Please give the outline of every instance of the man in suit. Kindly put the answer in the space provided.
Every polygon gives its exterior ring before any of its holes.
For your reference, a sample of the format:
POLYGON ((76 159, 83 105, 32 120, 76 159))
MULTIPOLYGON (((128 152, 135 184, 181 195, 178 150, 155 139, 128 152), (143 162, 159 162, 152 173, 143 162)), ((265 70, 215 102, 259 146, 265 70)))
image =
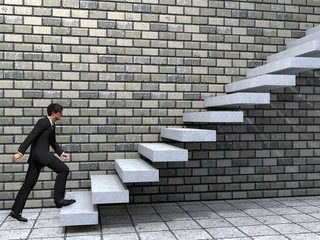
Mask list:
POLYGON ((69 173, 69 169, 67 165, 54 156, 54 154, 49 151, 50 145, 58 155, 65 160, 69 160, 69 156, 63 152, 62 148, 57 144, 55 134, 55 122, 61 119, 63 107, 58 104, 50 104, 47 109, 48 116, 39 120, 28 136, 20 146, 17 153, 13 155, 14 162, 19 161, 21 157, 26 151, 31 144, 31 149, 28 161, 29 165, 23 186, 21 187, 11 210, 10 216, 20 221, 27 222, 27 219, 21 216, 21 214, 29 194, 37 182, 41 169, 46 166, 57 173, 54 189, 54 201, 57 208, 69 205, 75 202, 73 199, 69 200, 64 199, 65 189, 67 177, 69 173))

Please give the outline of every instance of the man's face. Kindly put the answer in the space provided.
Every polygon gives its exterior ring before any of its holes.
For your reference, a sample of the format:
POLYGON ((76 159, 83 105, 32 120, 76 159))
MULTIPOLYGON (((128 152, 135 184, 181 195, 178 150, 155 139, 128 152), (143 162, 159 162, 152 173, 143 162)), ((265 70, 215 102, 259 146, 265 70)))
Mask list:
POLYGON ((54 113, 56 112, 52 112, 52 115, 56 120, 60 120, 62 116, 62 113, 60 112, 54 113))

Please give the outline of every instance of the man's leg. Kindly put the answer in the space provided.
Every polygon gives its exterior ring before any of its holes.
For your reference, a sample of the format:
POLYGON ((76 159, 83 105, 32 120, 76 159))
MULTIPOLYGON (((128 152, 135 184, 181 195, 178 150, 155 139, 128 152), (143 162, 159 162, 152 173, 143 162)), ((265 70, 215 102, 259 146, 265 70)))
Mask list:
POLYGON ((57 176, 55 181, 54 192, 54 201, 57 206, 57 208, 63 199, 64 201, 65 190, 67 178, 69 173, 69 169, 67 165, 57 158, 55 157, 53 157, 47 166, 55 172, 57 173, 57 176))
POLYGON ((20 214, 22 211, 24 207, 27 200, 28 196, 35 185, 37 181, 42 167, 30 160, 28 170, 26 175, 24 183, 19 191, 11 210, 15 213, 20 214))

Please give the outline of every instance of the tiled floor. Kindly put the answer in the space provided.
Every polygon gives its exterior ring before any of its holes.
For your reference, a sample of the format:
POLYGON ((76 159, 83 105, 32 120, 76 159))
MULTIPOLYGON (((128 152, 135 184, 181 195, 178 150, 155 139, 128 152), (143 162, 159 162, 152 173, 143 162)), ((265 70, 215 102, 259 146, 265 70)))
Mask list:
POLYGON ((59 227, 59 210, 53 208, 45 209, 25 209, 23 215, 30 220, 25 224, 8 217, 9 210, 0 211, 0 240, 15 239, 33 239, 104 240, 151 240, 155 239, 164 240, 177 239, 181 240, 196 239, 234 239, 245 240, 249 239, 260 240, 281 240, 285 239, 302 240, 320 240, 320 197, 302 197, 300 198, 283 198, 222 201, 185 202, 152 204, 135 204, 109 205, 99 206, 100 211, 100 224, 96 226, 64 227, 59 227))

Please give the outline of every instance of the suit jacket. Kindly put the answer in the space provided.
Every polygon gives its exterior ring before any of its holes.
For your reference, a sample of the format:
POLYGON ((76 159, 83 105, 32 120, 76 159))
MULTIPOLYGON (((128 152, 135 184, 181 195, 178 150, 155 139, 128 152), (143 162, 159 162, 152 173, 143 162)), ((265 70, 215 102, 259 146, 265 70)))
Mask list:
POLYGON ((52 160, 50 159, 55 158, 54 154, 49 151, 50 145, 59 156, 63 153, 62 148, 57 144, 55 134, 55 125, 51 126, 50 120, 46 117, 39 120, 28 136, 20 146, 18 151, 23 155, 30 145, 31 143, 31 149, 29 158, 27 162, 34 161, 42 165, 46 165, 52 160))

